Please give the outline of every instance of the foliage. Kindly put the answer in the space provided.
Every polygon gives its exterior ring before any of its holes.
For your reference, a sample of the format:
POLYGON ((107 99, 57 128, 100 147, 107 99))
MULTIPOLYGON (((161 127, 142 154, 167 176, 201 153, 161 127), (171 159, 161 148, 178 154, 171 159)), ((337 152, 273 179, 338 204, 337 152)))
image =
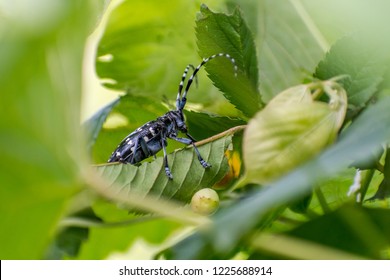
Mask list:
POLYGON ((41 259, 50 241, 54 236, 56 225, 64 214, 64 209, 71 197, 80 187, 79 169, 88 162, 81 139, 82 134, 79 125, 83 50, 85 38, 92 30, 96 13, 101 10, 102 2, 82 1, 72 0, 55 4, 49 1, 41 1, 30 9, 16 2, 1 6, 0 51, 0 83, 3 108, 0 113, 0 127, 1 135, 0 150, 1 156, 0 181, 0 213, 2 217, 0 221, 0 259, 41 259))
POLYGON ((368 6, 348 0, 349 17, 341 12, 339 1, 288 1, 282 6, 271 0, 253 1, 224 0, 200 2, 151 0, 114 2, 105 10, 102 1, 67 1, 57 5, 50 1, 40 1, 42 14, 25 14, 12 5, 0 6, 0 55, 1 59, 0 82, 4 108, 0 113, 1 188, 0 225, 0 257, 4 259, 93 259, 118 258, 221 259, 233 258, 256 259, 389 259, 389 230, 390 158, 388 152, 390 112, 389 39, 386 32, 388 3, 382 0, 368 6), (199 72, 197 82, 190 90, 184 112, 190 133, 197 139, 200 153, 213 167, 202 169, 192 148, 169 140, 168 158, 174 179, 170 181, 164 173, 161 153, 136 165, 105 163, 118 143, 133 130, 173 109, 183 69, 189 64, 198 65, 201 59, 220 52, 231 54, 239 69, 236 76, 230 61, 223 57, 212 60, 199 72), (82 62, 85 40, 96 25, 95 18, 107 19, 102 35, 96 47, 96 73, 104 87, 117 90, 120 95, 80 125, 80 104, 83 79, 82 62), (213 188, 219 195, 219 210, 207 217, 191 211, 189 204, 194 193, 205 188, 213 188), (141 242, 146 253, 142 256, 136 250, 141 242), (369 12, 377 15, 371 19, 361 20, 369 12), (195 229, 189 234, 184 234, 188 228, 195 229))

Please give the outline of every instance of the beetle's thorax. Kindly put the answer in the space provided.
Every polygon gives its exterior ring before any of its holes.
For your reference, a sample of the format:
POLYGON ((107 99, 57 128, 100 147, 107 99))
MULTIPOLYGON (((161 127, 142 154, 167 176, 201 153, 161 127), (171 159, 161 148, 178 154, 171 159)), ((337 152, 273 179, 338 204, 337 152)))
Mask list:
POLYGON ((178 130, 183 132, 187 132, 187 129, 182 111, 180 110, 175 110, 167 112, 167 113, 158 119, 163 122, 167 126, 168 133, 172 131, 178 130))

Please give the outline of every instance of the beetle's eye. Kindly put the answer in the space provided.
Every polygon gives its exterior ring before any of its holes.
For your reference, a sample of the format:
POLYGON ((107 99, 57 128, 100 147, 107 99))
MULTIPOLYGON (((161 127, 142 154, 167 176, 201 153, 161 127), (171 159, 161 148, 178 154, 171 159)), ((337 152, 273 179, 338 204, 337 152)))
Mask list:
POLYGON ((178 129, 183 132, 187 132, 187 128, 185 123, 183 122, 178 122, 177 125, 178 125, 178 129))

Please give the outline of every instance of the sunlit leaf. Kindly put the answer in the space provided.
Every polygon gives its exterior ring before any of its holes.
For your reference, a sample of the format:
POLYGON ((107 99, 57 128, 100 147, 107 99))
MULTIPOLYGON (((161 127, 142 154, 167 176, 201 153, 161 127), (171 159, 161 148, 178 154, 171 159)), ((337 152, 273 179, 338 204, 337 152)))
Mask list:
POLYGON ((389 64, 389 55, 382 52, 386 49, 377 42, 366 42, 364 37, 354 37, 346 37, 337 42, 330 50, 327 54, 324 60, 320 62, 315 72, 315 76, 321 79, 326 79, 340 75, 346 75, 347 78, 340 80, 347 92, 348 96, 348 101, 350 105, 350 114, 354 114, 361 110, 377 91, 389 64))
POLYGON ((173 99, 176 95, 178 85, 184 68, 190 63, 196 63, 199 59, 196 54, 196 47, 194 43, 193 24, 195 13, 199 6, 198 2, 178 1, 173 5, 171 1, 151 0, 153 1, 124 1, 111 12, 103 35, 99 43, 96 56, 96 70, 99 77, 107 87, 123 90, 130 89, 134 92, 152 96, 172 95, 173 99))
POLYGON ((270 106, 293 106, 297 103, 312 103, 313 99, 311 90, 310 86, 303 84, 301 85, 295 86, 287 89, 278 94, 272 99, 271 99, 267 105, 270 106))
POLYGON ((310 104, 299 104, 286 108, 285 106, 277 110, 264 110, 253 119, 249 124, 244 135, 244 162, 247 172, 247 180, 262 184, 267 183, 284 174, 299 164, 308 160, 321 151, 324 147, 333 142, 337 133, 334 124, 334 114, 325 103, 314 103, 310 104))
POLYGON ((329 48, 328 43, 321 32, 316 25, 316 19, 310 16, 303 5, 298 1, 288 1, 281 5, 278 1, 266 0, 253 7, 252 15, 255 15, 257 26, 257 38, 256 42, 259 50, 259 69, 260 91, 264 100, 267 102, 280 92, 285 89, 300 83, 313 72, 318 62, 322 57, 324 52, 329 48))
POLYGON ((314 101, 311 98, 310 86, 303 85, 290 88, 276 96, 275 100, 271 100, 265 109, 258 113, 249 123, 244 135, 243 150, 244 163, 246 167, 245 181, 261 184, 268 183, 276 179, 300 164, 312 158, 328 145, 332 143, 335 139, 339 129, 342 125, 346 110, 346 98, 344 89, 335 90, 335 94, 341 96, 335 96, 335 100, 341 99, 340 106, 332 109, 330 104, 324 102, 314 101))

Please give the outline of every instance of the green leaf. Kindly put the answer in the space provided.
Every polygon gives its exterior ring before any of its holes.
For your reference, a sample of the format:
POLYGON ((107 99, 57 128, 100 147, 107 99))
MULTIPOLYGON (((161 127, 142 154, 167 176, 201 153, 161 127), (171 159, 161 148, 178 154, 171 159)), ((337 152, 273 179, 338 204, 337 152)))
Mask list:
MULTIPOLYGON (((113 254, 129 252, 135 244, 141 240, 148 242, 157 247, 162 245, 166 239, 180 228, 180 224, 176 222, 166 219, 159 218, 139 223, 135 223, 127 226, 115 226, 91 227, 89 230, 89 237, 87 241, 83 242, 80 252, 77 258, 84 260, 100 260, 114 257, 113 254)), ((93 206, 95 213, 107 223, 115 223, 119 221, 128 221, 140 219, 140 216, 136 214, 131 214, 126 210, 120 209, 113 203, 105 201, 96 201, 93 206)), ((143 259, 142 252, 134 251, 132 256, 126 255, 126 259, 132 258, 137 259, 143 259)), ((144 249, 151 259, 152 254, 150 246, 144 249)))
POLYGON ((313 195, 313 193, 309 193, 311 194, 307 195, 292 203, 289 208, 294 212, 304 214, 302 213, 306 213, 310 205, 313 195))
POLYGON ((390 131, 387 127, 390 120, 390 98, 384 98, 361 114, 351 126, 346 129, 339 141, 324 152, 318 157, 290 173, 270 186, 254 192, 245 199, 226 209, 221 210, 213 217, 214 224, 208 227, 207 233, 201 230, 182 241, 169 250, 173 259, 195 259, 201 256, 209 256, 214 253, 221 254, 234 248, 243 237, 248 234, 271 209, 293 201, 307 194, 320 182, 335 175, 346 168, 353 160, 359 160, 371 155, 371 151, 379 146, 390 138, 390 131))
POLYGON ((228 117, 217 115, 200 112, 185 110, 184 112, 189 132, 195 139, 199 140, 207 138, 227 130, 233 127, 246 124, 246 122, 238 118, 228 117))
POLYGON ((125 1, 116 7, 110 14, 105 31, 99 43, 96 56, 96 72, 106 87, 122 90, 130 89, 134 92, 152 96, 161 96, 165 94, 173 94, 175 98, 182 73, 187 64, 198 59, 195 52, 194 35, 192 35, 194 17, 198 4, 186 1, 176 1, 174 6, 170 0, 152 0, 150 1, 125 1))
POLYGON ((335 127, 334 122, 334 114, 329 108, 327 104, 318 102, 319 103, 305 104, 302 103, 287 107, 283 107, 278 110, 263 110, 250 122, 245 132, 243 147, 244 163, 246 167, 246 180, 262 184, 268 183, 276 179, 300 164, 310 159, 317 154, 325 147, 334 141, 338 131, 335 127))
POLYGON ((214 61, 207 64, 206 68, 210 78, 213 82, 223 93, 228 100, 248 117, 253 116, 262 106, 262 104, 258 90, 258 72, 255 45, 250 31, 242 17, 241 13, 237 8, 232 15, 211 12, 205 5, 202 5, 196 23, 196 28, 197 42, 200 55, 204 57, 219 53, 226 53, 231 55, 235 60, 239 69, 237 78, 234 78, 234 73, 229 61, 214 61))
MULTIPOLYGON (((318 101, 313 101, 309 86, 300 85, 284 91, 271 100, 265 109, 261 111, 250 121, 244 134, 243 151, 243 157, 246 170, 243 180, 254 183, 265 184, 279 178, 297 166, 312 158, 334 141, 343 122, 347 105, 346 95, 343 89, 334 90, 335 96, 330 99, 339 102, 338 106, 332 107, 332 100, 329 104, 318 101)), ((332 83, 331 81, 319 82, 318 86, 323 84, 332 83)), ((313 83, 312 87, 318 87, 313 83)))
POLYGON ((197 157, 191 146, 168 155, 168 160, 174 180, 169 180, 164 172, 163 158, 160 157, 153 161, 144 163, 139 166, 135 166, 128 164, 110 164, 97 166, 97 171, 105 178, 109 185, 107 191, 117 193, 123 193, 124 197, 129 196, 133 193, 142 197, 148 195, 152 195, 158 198, 172 199, 188 203, 195 192, 202 188, 211 187, 220 180, 227 172, 229 168, 225 156, 225 152, 231 142, 231 136, 229 136, 199 147, 199 150, 203 158, 213 166, 211 168, 205 169, 201 166, 197 157))
POLYGON ((377 191, 373 197, 369 198, 369 200, 374 200, 376 199, 383 200, 389 197, 390 197, 390 151, 388 148, 386 151, 386 155, 384 164, 383 171, 382 170, 384 176, 383 180, 378 187, 377 191))
POLYGON ((101 131, 103 125, 107 118, 107 117, 111 112, 114 106, 116 106, 121 99, 119 98, 118 98, 105 106, 98 111, 89 119, 84 123, 83 127, 86 131, 87 137, 87 148, 90 152, 95 143, 98 136, 101 131))
POLYGON ((377 91, 385 73, 388 67, 389 55, 385 53, 387 49, 378 42, 366 41, 368 39, 364 36, 346 37, 338 41, 329 51, 323 61, 320 62, 315 72, 315 76, 321 79, 328 79, 336 76, 347 75, 346 79, 340 80, 340 82, 346 90, 348 95, 348 102, 350 106, 350 114, 354 114, 362 109, 365 105, 374 95, 377 91))
POLYGON ((1 43, 0 48, 0 89, 3 108, 0 112, 0 152, 1 156, 0 167, 0 229, 0 259, 43 259, 46 248, 54 234, 54 229, 64 211, 68 199, 80 186, 79 172, 86 164, 86 154, 81 140, 80 113, 82 65, 85 41, 97 16, 94 9, 101 8, 102 1, 91 2, 74 0, 48 5, 48 1, 36 2, 33 10, 19 5, 13 5, 5 17, 0 17, 0 25, 8 28, 0 28, 1 43))
POLYGON ((265 0, 256 5, 250 13, 256 15, 257 38, 256 43, 257 43, 259 62, 259 70, 260 90, 263 100, 267 102, 280 92, 285 89, 300 83, 313 72, 318 62, 322 57, 324 52, 328 49, 329 44, 326 40, 316 24, 316 20, 299 1, 285 1, 282 6, 278 1, 265 0))
POLYGON ((268 102, 267 106, 281 106, 288 105, 293 106, 297 103, 312 103, 313 99, 311 90, 310 86, 305 84, 301 84, 287 89, 278 94, 268 102))
MULTIPOLYGON (((288 232, 288 235, 330 247, 339 250, 374 259, 380 259, 382 251, 390 244, 390 209, 373 209, 362 207, 356 205, 346 204, 335 211, 313 220, 298 227, 288 232)), ((305 252, 305 248, 301 248, 301 252, 305 252)), ((289 255, 288 250, 285 255, 289 255)))
MULTIPOLYGON (((46 254, 46 259, 63 259, 66 257, 76 257, 80 250, 81 244, 88 239, 89 233, 89 228, 75 226, 71 226, 60 229, 60 232, 58 232, 53 243, 49 246, 49 250, 46 254)), ((98 217, 97 217, 91 208, 87 208, 71 215, 72 218, 86 218, 86 219, 100 222, 102 220, 98 217)))
POLYGON ((353 254, 337 249, 310 241, 281 234, 276 235, 274 234, 256 234, 251 243, 253 249, 252 253, 248 258, 252 260, 271 259, 296 260, 351 260, 364 260, 365 258, 359 255, 353 254))

